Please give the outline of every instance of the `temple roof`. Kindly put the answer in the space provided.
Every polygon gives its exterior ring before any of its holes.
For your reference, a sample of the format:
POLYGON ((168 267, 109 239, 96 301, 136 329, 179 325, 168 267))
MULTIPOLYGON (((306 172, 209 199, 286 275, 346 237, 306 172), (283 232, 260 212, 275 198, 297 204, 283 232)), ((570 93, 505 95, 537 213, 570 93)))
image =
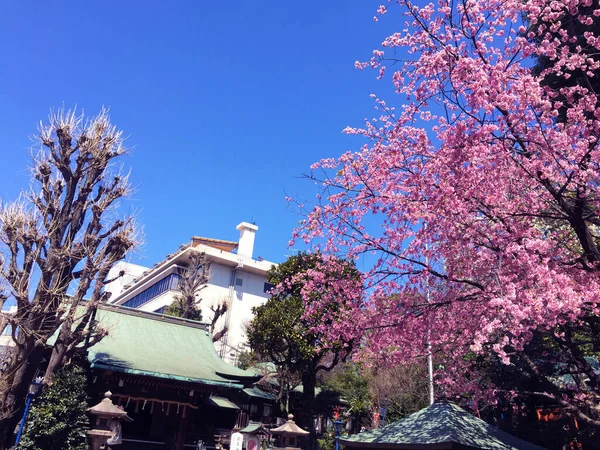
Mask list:
POLYGON ((458 406, 449 402, 438 402, 401 420, 380 428, 340 439, 340 443, 346 447, 354 447, 374 449, 378 448, 395 449, 426 449, 430 448, 441 449, 464 448, 494 450, 543 450, 543 448, 515 437, 493 426, 474 416, 458 406))
POLYGON ((96 316, 99 326, 107 330, 109 334, 88 350, 88 358, 93 368, 97 368, 139 375, 205 384, 222 385, 241 388, 257 380, 257 375, 228 364, 219 357, 214 348, 211 336, 206 325, 198 322, 155 314, 127 308, 107 305, 98 308, 96 316))

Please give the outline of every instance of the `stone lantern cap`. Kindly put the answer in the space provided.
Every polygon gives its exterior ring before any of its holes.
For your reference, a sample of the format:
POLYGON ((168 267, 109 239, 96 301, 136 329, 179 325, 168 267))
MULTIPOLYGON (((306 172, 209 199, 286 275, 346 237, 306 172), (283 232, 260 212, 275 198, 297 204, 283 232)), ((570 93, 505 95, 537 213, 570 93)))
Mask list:
POLYGON ((126 411, 122 408, 115 405, 114 404, 111 399, 112 393, 108 390, 105 394, 105 398, 100 402, 92 407, 88 408, 87 412, 92 415, 105 418, 128 418, 126 411))
POLYGON ((290 437, 295 436, 305 436, 311 433, 303 429, 296 425, 293 419, 294 417, 292 414, 288 415, 288 420, 284 424, 277 428, 271 429, 271 433, 275 434, 279 434, 282 436, 286 436, 290 437))

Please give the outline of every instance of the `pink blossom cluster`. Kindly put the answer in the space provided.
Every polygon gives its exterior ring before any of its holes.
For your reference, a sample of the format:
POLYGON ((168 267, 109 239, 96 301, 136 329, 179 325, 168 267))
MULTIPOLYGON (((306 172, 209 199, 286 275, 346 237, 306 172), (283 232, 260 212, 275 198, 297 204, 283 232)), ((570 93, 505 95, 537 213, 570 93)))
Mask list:
MULTIPOLYGON (((403 104, 397 110, 376 99, 380 116, 346 132, 366 139, 363 148, 334 159, 324 159, 312 167, 324 190, 293 237, 318 244, 323 253, 374 262, 364 276, 364 289, 346 283, 337 287, 347 299, 351 288, 355 300, 332 322, 316 326, 332 340, 363 341, 357 356, 369 361, 401 362, 422 359, 429 339, 437 356, 445 361, 437 379, 450 391, 475 391, 477 383, 464 356, 492 351, 507 365, 512 355, 527 344, 536 330, 546 330, 588 314, 599 314, 600 286, 597 247, 599 165, 598 139, 600 124, 597 94, 585 84, 562 88, 558 94, 540 82, 550 74, 567 79, 575 69, 591 77, 598 73, 598 62, 570 44, 576 38, 560 23, 568 11, 584 26, 591 25, 584 36, 588 45, 600 51, 600 39, 591 24, 600 11, 588 12, 592 0, 470 0, 421 4, 400 0, 379 8, 379 14, 399 21, 400 30, 385 39, 370 61, 356 63, 357 68, 373 67, 384 77, 386 66, 403 104), (536 76, 532 71, 532 57, 548 57, 552 66, 536 76), (566 106, 566 120, 557 121, 558 111, 566 106)), ((341 293, 332 288, 321 300, 311 302, 307 315, 336 301, 341 293)), ((317 272, 304 289, 306 299, 322 280, 317 272)))

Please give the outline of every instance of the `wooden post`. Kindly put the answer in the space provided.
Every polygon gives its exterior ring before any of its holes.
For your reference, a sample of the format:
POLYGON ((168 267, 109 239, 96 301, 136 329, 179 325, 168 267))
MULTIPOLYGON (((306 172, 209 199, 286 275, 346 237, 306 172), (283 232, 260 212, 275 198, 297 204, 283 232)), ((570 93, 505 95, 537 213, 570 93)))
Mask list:
POLYGON ((184 447, 189 417, 190 414, 186 411, 187 405, 183 405, 183 407, 180 416, 179 426, 177 434, 176 443, 176 447, 175 445, 176 450, 184 450, 184 447))

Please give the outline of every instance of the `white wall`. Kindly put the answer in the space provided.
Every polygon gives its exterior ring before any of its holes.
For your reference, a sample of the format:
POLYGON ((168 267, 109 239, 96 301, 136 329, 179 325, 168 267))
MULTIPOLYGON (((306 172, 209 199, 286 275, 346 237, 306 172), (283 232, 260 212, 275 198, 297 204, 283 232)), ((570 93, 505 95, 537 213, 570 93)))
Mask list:
POLYGON ((246 325, 252 318, 252 308, 263 304, 269 296, 264 291, 265 277, 239 269, 235 269, 235 276, 233 280, 233 288, 230 288, 232 277, 232 268, 212 262, 210 279, 208 285, 201 293, 201 310, 205 321, 210 321, 213 316, 210 306, 215 306, 225 301, 230 306, 227 314, 217 323, 216 330, 220 330, 225 323, 229 323, 227 336, 224 342, 216 343, 216 348, 223 356, 225 360, 232 362, 238 353, 234 350, 240 350, 245 348, 239 344, 247 344, 246 325), (236 283, 241 279, 241 287, 236 283))
MULTIPOLYGON (((216 326, 217 331, 221 330, 225 323, 229 323, 227 335, 223 341, 215 343, 216 350, 221 353, 224 359, 231 363, 235 362, 237 352, 234 350, 243 350, 244 346, 239 344, 247 344, 246 325, 252 318, 252 308, 260 305, 267 301, 268 296, 264 291, 265 277, 242 269, 236 269, 233 281, 233 288, 231 288, 232 274, 232 268, 212 261, 210 269, 210 275, 208 284, 200 293, 201 302, 200 307, 202 313, 203 321, 210 322, 213 316, 212 308, 226 301, 229 307, 228 311, 219 321, 216 326), (235 284, 239 278, 243 281, 241 286, 235 284)), ((167 291, 138 307, 140 310, 154 312, 163 307, 168 306, 172 301, 176 291, 167 291)), ((140 287, 140 291, 159 281, 163 277, 159 277, 148 284, 140 287)), ((170 270, 164 270, 161 275, 166 276, 173 272, 170 270)), ((132 292, 126 298, 139 292, 132 292)), ((128 284, 125 281, 122 285, 128 284)))
POLYGON ((112 282, 105 285, 104 290, 111 293, 111 297, 109 298, 109 302, 114 299, 124 290, 124 286, 130 283, 133 279, 142 275, 146 271, 150 268, 130 263, 124 261, 120 261, 111 268, 108 275, 107 279, 115 279, 112 282), (124 275, 119 277, 121 270, 125 273, 124 275))

